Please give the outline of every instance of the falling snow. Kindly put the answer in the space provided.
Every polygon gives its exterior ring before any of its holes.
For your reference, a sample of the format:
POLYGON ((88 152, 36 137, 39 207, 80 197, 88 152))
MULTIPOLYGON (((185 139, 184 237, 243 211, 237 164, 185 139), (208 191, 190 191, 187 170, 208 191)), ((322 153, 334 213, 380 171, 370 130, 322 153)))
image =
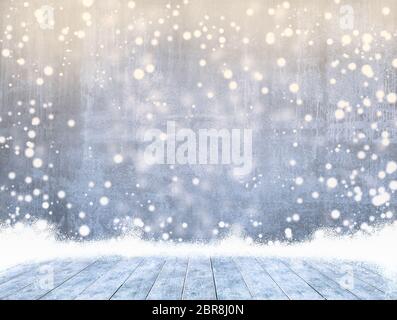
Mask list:
POLYGON ((306 1, 305 7, 294 1, 269 1, 237 2, 232 8, 227 1, 159 1, 152 3, 130 1, 60 0, 49 9, 37 0, 3 0, 0 5, 2 33, 0 39, 1 92, 0 121, 0 223, 10 226, 38 222, 44 230, 49 222, 66 238, 88 239, 105 236, 118 236, 132 231, 144 238, 175 242, 241 236, 256 242, 294 241, 304 239, 320 228, 330 228, 337 233, 370 232, 375 226, 392 223, 396 218, 397 168, 396 158, 397 116, 397 49, 395 45, 397 5, 387 1, 375 1, 367 6, 356 5, 353 26, 341 23, 341 1, 306 1), (205 129, 253 129, 253 169, 247 176, 236 177, 228 165, 182 165, 175 162, 153 167, 143 161, 143 137, 147 129, 161 130, 160 140, 170 142, 164 128, 169 120, 177 122, 178 128, 205 129))

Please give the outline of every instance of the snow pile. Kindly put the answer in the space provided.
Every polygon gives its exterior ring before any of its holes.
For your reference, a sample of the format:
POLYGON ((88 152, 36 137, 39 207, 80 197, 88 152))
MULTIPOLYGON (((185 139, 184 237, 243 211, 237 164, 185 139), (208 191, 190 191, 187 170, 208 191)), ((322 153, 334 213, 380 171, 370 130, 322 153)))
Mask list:
POLYGON ((236 237, 230 237, 219 242, 203 244, 193 243, 176 244, 161 242, 151 242, 140 239, 136 236, 126 236, 120 239, 115 239, 89 242, 63 241, 56 240, 53 229, 44 223, 39 222, 31 226, 18 225, 18 227, 8 227, 0 229, 0 244, 1 252, 0 269, 19 264, 24 263, 63 258, 72 258, 77 259, 82 258, 117 255, 126 257, 143 256, 216 256, 220 255, 227 256, 264 256, 297 257, 351 260, 373 263, 388 272, 397 272, 397 252, 394 247, 397 242, 397 223, 392 224, 370 234, 358 233, 352 236, 339 237, 331 235, 323 230, 318 231, 311 241, 296 243, 284 243, 272 245, 254 244, 248 242, 244 239, 236 237))

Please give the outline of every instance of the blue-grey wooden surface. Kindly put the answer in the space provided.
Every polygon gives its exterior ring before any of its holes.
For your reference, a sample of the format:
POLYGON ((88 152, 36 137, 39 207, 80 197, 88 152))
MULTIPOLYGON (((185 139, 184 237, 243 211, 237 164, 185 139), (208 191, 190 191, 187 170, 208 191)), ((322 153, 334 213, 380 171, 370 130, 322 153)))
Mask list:
POLYGON ((147 257, 138 258, 103 257, 86 259, 48 261, 17 266, 0 271, 0 299, 25 300, 45 299, 50 300, 62 299, 101 300, 142 300, 146 299, 167 300, 224 300, 235 299, 239 300, 260 299, 285 300, 289 299, 324 300, 397 299, 397 282, 394 277, 382 274, 375 266, 364 263, 322 260, 251 257, 147 257))

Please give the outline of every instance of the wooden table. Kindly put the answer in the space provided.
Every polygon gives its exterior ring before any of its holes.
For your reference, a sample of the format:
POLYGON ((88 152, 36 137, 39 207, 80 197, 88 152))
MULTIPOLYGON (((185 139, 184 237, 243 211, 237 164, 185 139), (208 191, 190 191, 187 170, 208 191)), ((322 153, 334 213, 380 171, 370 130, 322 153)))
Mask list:
POLYGON ((251 257, 197 257, 193 258, 175 257, 137 257, 133 258, 111 257, 59 260, 21 265, 0 271, 0 299, 26 300, 41 299, 80 299, 101 300, 105 299, 138 300, 150 299, 167 300, 201 300, 294 299, 316 300, 321 299, 397 299, 397 283, 393 277, 385 275, 372 265, 357 262, 324 260, 251 257))

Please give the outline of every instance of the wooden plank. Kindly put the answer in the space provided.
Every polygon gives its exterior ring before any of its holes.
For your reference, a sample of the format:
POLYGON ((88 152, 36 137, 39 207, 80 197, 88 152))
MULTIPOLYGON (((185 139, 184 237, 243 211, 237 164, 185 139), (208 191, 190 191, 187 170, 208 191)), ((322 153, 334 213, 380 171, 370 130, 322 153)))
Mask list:
POLYGON ((367 262, 353 262, 357 265, 358 265, 367 271, 381 277, 386 283, 387 281, 387 288, 385 288, 385 292, 389 294, 392 292, 392 296, 394 297, 395 288, 397 288, 397 268, 392 266, 382 267, 382 266, 367 262))
POLYGON ((219 300, 248 300, 253 298, 236 264, 232 258, 220 257, 211 258, 213 271, 214 276, 217 296, 219 300))
POLYGON ((296 274, 311 286, 322 295, 325 299, 330 300, 356 300, 359 298, 347 290, 343 289, 338 283, 322 274, 317 270, 312 267, 301 260, 291 259, 279 259, 286 265, 296 274))
POLYGON ((382 300, 386 298, 386 294, 362 281, 354 275, 353 269, 350 265, 346 264, 340 264, 336 267, 334 266, 332 267, 324 261, 314 260, 306 260, 307 263, 329 278, 337 282, 342 288, 346 289, 352 293, 356 296, 361 299, 370 300, 376 299, 377 300, 382 300))
POLYGON ((113 257, 97 260, 62 260, 17 266, 0 272, 0 297, 4 299, 22 300, 45 299, 88 299, 93 300, 110 299, 192 299, 196 300, 231 299, 316 299, 397 299, 397 287, 396 283, 360 263, 330 261, 285 259, 225 258, 194 258, 190 259, 176 258, 145 258, 121 259, 113 257), (52 288, 37 286, 38 282, 45 278, 46 272, 51 270, 54 276, 52 288), (351 271, 353 283, 351 288, 342 283, 351 271))
MULTIPOLYGON (((0 285, 24 273, 30 272, 30 270, 32 270, 40 263, 30 263, 28 264, 23 264, 11 267, 5 269, 0 272, 0 285)), ((42 262, 39 264, 45 263, 49 263, 48 261, 46 262, 42 262)))
POLYGON ((149 292, 157 278, 161 270, 165 263, 165 258, 145 258, 144 260, 132 274, 125 282, 115 293, 111 298, 113 300, 143 300, 147 297, 149 292))
POLYGON ((292 300, 321 300, 325 298, 305 281, 293 272, 284 264, 276 259, 260 258, 258 260, 262 266, 288 297, 292 300))
POLYGON ((104 273, 114 266, 116 262, 120 259, 112 257, 110 258, 104 258, 94 263, 84 270, 68 280, 61 285, 47 293, 39 299, 48 300, 70 300, 74 299, 104 273))
POLYGON ((41 280, 40 278, 36 279, 33 283, 19 291, 13 294, 6 297, 6 299, 11 300, 34 300, 38 299, 50 291, 54 289, 62 284, 66 281, 85 269, 90 265, 96 261, 93 258, 88 260, 78 261, 69 263, 65 263, 65 265, 53 270, 52 274, 49 275, 49 281, 45 278, 46 274, 41 280))
POLYGON ((183 300, 216 300, 216 293, 214 280, 212 271, 210 258, 190 258, 189 260, 188 267, 183 295, 183 300))
POLYGON ((360 265, 362 268, 377 275, 382 277, 383 278, 387 281, 391 281, 397 285, 397 268, 388 268, 382 267, 382 266, 367 262, 359 262, 355 261, 351 263, 353 263, 356 265, 360 265))
POLYGON ((114 294, 124 283, 128 278, 135 270, 143 260, 142 258, 133 258, 131 259, 125 259, 121 261, 113 268, 107 272, 99 278, 91 285, 84 290, 76 299, 79 300, 109 300, 114 294))
MULTIPOLYGON (((358 263, 354 262, 342 262, 342 265, 347 265, 352 267, 352 271, 354 276, 372 287, 377 289, 385 294, 385 299, 397 299, 397 287, 395 282, 387 279, 378 274, 371 271, 365 268, 358 263)), ((327 261, 327 265, 331 268, 339 268, 341 263, 336 261, 327 261)))
POLYGON ((0 285, 0 300, 15 293, 30 285, 36 281, 50 272, 70 263, 71 261, 59 260, 57 261, 46 262, 30 265, 29 267, 25 272, 16 276, 0 285))
POLYGON ((265 271, 254 257, 245 257, 243 258, 236 258, 235 260, 238 267, 249 289, 252 294, 254 299, 267 300, 285 300, 289 298, 287 296, 273 280, 266 271, 265 271))
POLYGON ((186 258, 169 258, 162 269, 147 298, 149 300, 179 300, 182 298, 182 294, 187 271, 188 259, 186 258))

